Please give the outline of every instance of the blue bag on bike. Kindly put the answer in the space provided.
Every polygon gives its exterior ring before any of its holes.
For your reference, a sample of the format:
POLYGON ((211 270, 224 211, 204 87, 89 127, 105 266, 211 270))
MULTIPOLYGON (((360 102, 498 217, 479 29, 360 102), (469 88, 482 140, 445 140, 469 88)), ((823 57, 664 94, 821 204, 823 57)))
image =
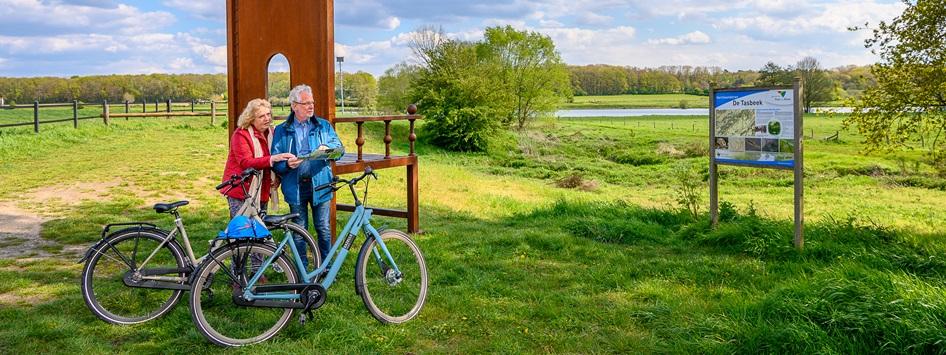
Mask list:
POLYGON ((222 239, 258 238, 263 238, 271 236, 265 225, 256 218, 249 218, 245 216, 235 216, 229 223, 226 229, 218 234, 217 238, 222 239))

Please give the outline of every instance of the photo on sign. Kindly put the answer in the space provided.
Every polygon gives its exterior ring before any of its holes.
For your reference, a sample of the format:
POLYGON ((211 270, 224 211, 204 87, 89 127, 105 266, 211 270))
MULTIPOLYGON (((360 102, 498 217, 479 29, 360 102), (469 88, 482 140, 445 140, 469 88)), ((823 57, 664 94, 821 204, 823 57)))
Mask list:
POLYGON ((762 139, 762 151, 767 152, 779 152, 779 140, 777 139, 762 139))
POLYGON ((729 150, 734 152, 738 152, 745 151, 746 147, 745 138, 739 137, 728 137, 729 146, 729 150))
POLYGON ((793 153, 794 153, 794 141, 789 139, 782 139, 778 141, 780 146, 779 150, 780 152, 793 153))
POLYGON ((773 120, 768 123, 767 129, 768 127, 768 133, 772 135, 777 136, 781 133, 781 125, 780 121, 776 120, 773 120))
POLYGON ((715 110, 716 126, 716 136, 752 136, 756 128, 755 120, 756 118, 756 110, 715 110))
POLYGON ((745 141, 745 151, 756 151, 754 152, 762 151, 762 139, 758 138, 746 138, 745 141))
POLYGON ((728 150, 729 148, 729 138, 727 137, 717 137, 716 140, 715 149, 724 150, 728 150))

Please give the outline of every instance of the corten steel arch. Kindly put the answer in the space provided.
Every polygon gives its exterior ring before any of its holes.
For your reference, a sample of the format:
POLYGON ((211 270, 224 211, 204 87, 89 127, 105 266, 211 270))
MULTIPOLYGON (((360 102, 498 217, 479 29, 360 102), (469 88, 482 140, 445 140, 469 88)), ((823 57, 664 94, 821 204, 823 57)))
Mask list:
POLYGON ((236 126, 236 119, 251 99, 267 97, 268 67, 272 57, 281 53, 286 57, 290 65, 290 85, 308 84, 313 88, 316 114, 334 123, 335 113, 334 76, 334 13, 332 0, 227 0, 228 60, 228 100, 229 132, 231 136, 236 126))
MULTIPOLYGON (((335 124, 334 65, 334 6, 332 0, 227 0, 229 134, 235 130, 237 117, 251 99, 267 97, 269 62, 277 54, 284 54, 290 65, 290 86, 305 84, 312 86, 315 102, 315 114, 335 124)), ((407 211, 373 208, 374 214, 407 219, 408 233, 419 232, 418 192, 419 188, 418 160, 414 148, 414 121, 422 118, 414 114, 415 109, 409 109, 408 116, 350 117, 339 120, 358 124, 358 136, 353 150, 332 166, 336 174, 358 173, 368 165, 375 169, 406 167, 407 211), (371 121, 383 121, 385 125, 385 154, 362 154, 364 139, 362 124, 371 121), (390 150, 390 123, 394 120, 408 120, 410 124, 409 136, 410 152, 408 156, 392 156, 390 150)), ((335 208, 351 211, 354 206, 336 205, 333 197, 330 221, 335 236, 335 208)))

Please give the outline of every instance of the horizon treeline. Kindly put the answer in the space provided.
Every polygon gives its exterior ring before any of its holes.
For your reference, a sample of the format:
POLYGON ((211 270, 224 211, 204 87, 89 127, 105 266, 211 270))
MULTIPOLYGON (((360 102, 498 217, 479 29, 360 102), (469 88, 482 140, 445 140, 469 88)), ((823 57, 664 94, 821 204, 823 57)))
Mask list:
MULTIPOLYGON (((717 87, 736 87, 757 85, 765 67, 760 70, 741 70, 733 72, 717 67, 683 66, 663 66, 656 68, 642 68, 601 64, 581 66, 569 66, 574 96, 597 95, 645 94, 663 94, 682 93, 698 95, 708 95, 711 86, 714 82, 717 87)), ((833 87, 833 97, 843 98, 860 95, 863 90, 877 84, 868 66, 849 65, 842 67, 824 70, 833 87)))
MULTIPOLYGON (((189 101, 193 99, 213 100, 225 100, 227 93, 227 74, 142 74, 138 75, 108 75, 61 77, 0 77, 0 98, 4 98, 6 104, 28 104, 35 100, 43 103, 79 101, 84 102, 120 102, 189 101)), ((718 87, 751 86, 757 83, 762 70, 748 70, 730 71, 715 67, 685 66, 664 66, 656 68, 641 68, 600 64, 580 66, 569 66, 568 69, 574 95, 664 94, 679 93, 707 95, 712 82, 718 87)), ((824 70, 834 87, 832 96, 837 99, 860 96, 860 92, 876 83, 869 66, 848 66, 824 70)), ((345 86, 346 103, 356 106, 373 106, 377 93, 377 81, 369 72, 350 73, 346 72, 345 81, 354 85, 357 77, 359 85, 345 86)), ((282 98, 288 93, 288 73, 274 73, 269 84, 269 97, 282 98)), ((336 99, 341 95, 336 88, 336 99)))

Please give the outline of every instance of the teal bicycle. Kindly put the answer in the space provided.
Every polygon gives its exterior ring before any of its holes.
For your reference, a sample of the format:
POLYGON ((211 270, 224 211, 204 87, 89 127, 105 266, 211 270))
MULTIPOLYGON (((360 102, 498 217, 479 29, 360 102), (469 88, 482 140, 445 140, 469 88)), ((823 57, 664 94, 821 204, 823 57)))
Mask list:
MULTIPOLYGON (((326 296, 358 235, 363 234, 365 239, 356 260, 355 289, 369 311, 377 320, 385 324, 405 322, 417 316, 426 301, 428 285, 428 273, 424 258, 418 245, 405 233, 389 229, 378 231, 370 222, 372 210, 366 207, 356 192, 355 185, 367 177, 378 178, 369 166, 361 176, 350 180, 337 179, 314 190, 331 189, 335 192, 347 185, 355 201, 355 210, 338 236, 324 263, 309 272, 303 265, 291 237, 287 236, 277 243, 267 242, 271 238, 229 239, 226 245, 212 252, 195 271, 191 284, 190 305, 191 315, 199 331, 210 341, 223 346, 242 346, 262 342, 274 336, 286 326, 295 310, 301 310, 300 323, 312 318, 312 312, 324 304, 326 296), (253 266, 248 256, 255 253, 263 255, 264 261, 259 266, 253 266)), ((369 180, 365 180, 364 200, 367 200, 369 180)), ((294 218, 292 213, 281 218, 294 218)))

